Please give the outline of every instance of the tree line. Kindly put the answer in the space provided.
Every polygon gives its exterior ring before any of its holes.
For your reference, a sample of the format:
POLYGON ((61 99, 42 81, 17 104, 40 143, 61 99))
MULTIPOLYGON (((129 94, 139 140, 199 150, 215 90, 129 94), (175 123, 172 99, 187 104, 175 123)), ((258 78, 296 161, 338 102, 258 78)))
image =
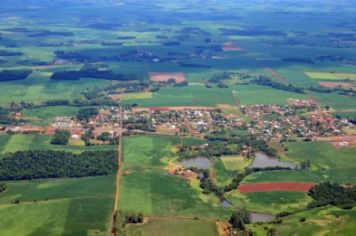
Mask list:
POLYGON ((115 174, 117 167, 117 152, 113 151, 86 151, 79 154, 75 154, 61 151, 45 150, 39 150, 37 151, 22 151, 6 154, 4 156, 0 161, 0 180, 20 180, 27 179, 50 178, 73 177, 77 177, 94 176, 115 174))

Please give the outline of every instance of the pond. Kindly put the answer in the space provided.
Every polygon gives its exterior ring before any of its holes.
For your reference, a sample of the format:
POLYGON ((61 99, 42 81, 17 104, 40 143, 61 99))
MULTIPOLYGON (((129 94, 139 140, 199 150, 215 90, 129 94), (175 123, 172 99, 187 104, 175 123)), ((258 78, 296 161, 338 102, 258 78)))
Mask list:
POLYGON ((220 204, 222 207, 228 208, 233 205, 232 203, 225 199, 221 201, 220 204))
POLYGON ((262 213, 250 212, 250 219, 251 223, 262 222, 269 222, 273 221, 275 217, 271 214, 267 213, 262 213))
POLYGON ((290 162, 280 161, 279 160, 275 158, 271 158, 266 155, 267 154, 261 153, 256 153, 255 159, 250 167, 251 168, 261 168, 274 167, 278 167, 289 168, 294 169, 298 167, 296 164, 290 162))
POLYGON ((211 167, 212 163, 208 158, 204 157, 200 157, 196 158, 189 159, 182 161, 182 163, 186 168, 195 167, 193 168, 205 169, 209 169, 211 167))

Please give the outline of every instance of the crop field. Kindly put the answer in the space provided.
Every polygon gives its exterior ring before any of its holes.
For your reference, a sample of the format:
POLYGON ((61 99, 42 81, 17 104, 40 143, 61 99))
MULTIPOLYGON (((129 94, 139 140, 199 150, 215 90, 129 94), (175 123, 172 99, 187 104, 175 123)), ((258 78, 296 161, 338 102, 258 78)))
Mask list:
POLYGON ((315 185, 312 183, 290 182, 265 182, 263 183, 242 184, 238 187, 238 191, 242 193, 261 192, 284 191, 291 192, 308 192, 310 188, 311 188, 315 185))
POLYGON ((199 197, 200 193, 195 189, 191 187, 189 181, 183 178, 169 174, 164 168, 166 162, 174 156, 171 150, 172 141, 168 138, 163 136, 134 136, 125 139, 123 148, 124 152, 124 163, 123 167, 124 173, 121 178, 120 197, 120 202, 119 209, 123 211, 137 211, 142 212, 148 216, 164 216, 187 217, 191 218, 198 217, 204 219, 227 219, 229 210, 214 205, 210 202, 205 202, 199 197))
POLYGON ((355 210, 343 210, 333 207, 322 207, 308 211, 302 212, 292 216, 286 217, 283 221, 282 225, 277 226, 277 230, 280 234, 287 235, 308 235, 320 233, 320 234, 343 235, 353 235, 353 229, 355 228, 356 212, 355 210), (304 222, 300 222, 300 219, 304 217, 307 220, 304 222))
POLYGON ((318 72, 306 72, 306 75, 313 79, 322 80, 356 80, 356 74, 350 73, 336 73, 318 72))
POLYGON ((55 106, 51 107, 47 107, 31 109, 27 109, 23 111, 23 115, 26 119, 30 120, 30 123, 34 125, 44 125, 42 126, 48 125, 52 122, 55 117, 66 116, 76 116, 81 108, 77 107, 69 106, 55 106))
POLYGON ((166 219, 164 220, 150 220, 144 225, 140 226, 131 225, 129 226, 126 234, 129 236, 148 236, 152 235, 163 236, 170 235, 175 236, 198 235, 216 236, 218 233, 216 227, 215 222, 210 222, 191 220, 172 220, 166 219))
POLYGON ((95 146, 90 146, 88 147, 76 145, 54 145, 50 144, 51 136, 47 135, 23 134, 18 134, 14 135, 0 135, 0 157, 4 154, 18 151, 35 150, 48 150, 69 151, 75 153, 80 153, 84 151, 105 150, 115 150, 116 146, 111 145, 95 146))
MULTIPOLYGON (((223 235, 218 221, 227 225, 232 212, 242 208, 258 213, 278 214, 283 211, 293 211, 293 215, 282 218, 284 222, 246 225, 258 235, 268 236, 267 228, 274 228, 277 235, 355 235, 356 209, 343 210, 329 206, 311 209, 306 206, 313 199, 307 194, 311 186, 328 181, 343 185, 356 185, 356 149, 355 145, 356 87, 355 1, 345 0, 332 1, 318 0, 285 1, 281 0, 217 1, 143 0, 1 0, 0 15, 0 159, 16 151, 61 151, 79 154, 85 151, 122 151, 117 175, 89 177, 6 181, 7 189, 0 184, 0 235, 75 235, 102 236, 111 234, 113 209, 129 213, 144 213, 143 224, 128 224, 124 230, 127 236, 164 235, 182 236, 201 235, 223 235), (55 117, 72 116, 74 122, 64 121, 62 128, 70 133, 56 131, 64 145, 51 145, 56 136, 15 132, 21 125, 48 130, 55 117), (270 162, 289 164, 290 169, 281 169, 274 166, 251 168, 253 158, 246 158, 260 152, 270 157, 270 162), (205 170, 187 169, 182 163, 191 156, 204 158, 210 164, 205 170), (71 138, 78 130, 83 131, 80 139, 71 138), (123 130, 123 144, 117 142, 123 130), (171 135, 159 135, 168 129, 171 135), (208 112, 189 112, 194 109, 208 112)), ((23 163, 21 157, 14 167, 15 173, 23 163)), ((85 165, 84 170, 96 172, 85 165)), ((70 169, 67 162, 61 167, 70 169)))
POLYGON ((291 211, 299 209, 304 208, 311 199, 306 193, 298 192, 277 191, 265 192, 254 192, 243 194, 236 190, 235 190, 228 194, 227 198, 235 207, 240 208, 244 207, 249 210, 254 211, 261 212, 265 212, 269 213, 276 214, 283 211, 291 211))
POLYGON ((92 233, 97 233, 97 235, 105 235, 110 222, 110 216, 113 202, 114 184, 114 176, 108 176, 104 177, 98 177, 75 179, 20 181, 8 182, 9 190, 0 195, 0 211, 1 219, 0 235, 25 235, 29 234, 40 235, 56 235, 60 234, 79 235, 86 235, 92 233), (17 204, 9 204, 16 200, 20 202, 17 204), (20 222, 16 219, 22 219, 20 222))
POLYGON ((289 143, 288 146, 289 150, 288 155, 299 161, 309 159, 311 163, 311 168, 310 172, 314 172, 323 177, 323 179, 339 183, 355 183, 356 179, 356 176, 354 172, 355 166, 354 167, 355 159, 355 147, 347 148, 336 149, 330 144, 326 142, 298 142, 294 143, 289 143))

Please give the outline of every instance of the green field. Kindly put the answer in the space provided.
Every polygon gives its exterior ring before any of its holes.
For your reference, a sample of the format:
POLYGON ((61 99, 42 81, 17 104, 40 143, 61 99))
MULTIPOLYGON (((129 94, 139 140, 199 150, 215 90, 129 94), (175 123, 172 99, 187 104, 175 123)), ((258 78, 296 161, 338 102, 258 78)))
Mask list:
POLYGON ((106 235, 110 225, 110 216, 113 205, 113 196, 115 184, 115 176, 106 176, 104 177, 99 177, 72 179, 40 180, 30 181, 21 181, 7 182, 8 190, 0 195, 0 215, 2 220, 0 222, 0 235, 6 235, 89 235, 93 233, 96 235, 106 235), (19 200, 19 204, 9 204, 15 200, 19 200))
POLYGON ((342 210, 335 207, 322 207, 290 216, 283 219, 283 224, 277 226, 277 232, 281 235, 317 235, 321 234, 326 235, 341 235, 350 236, 354 235, 354 230, 356 226, 356 210, 342 210), (303 217, 307 218, 305 222, 301 223, 300 220, 303 217))
POLYGON ((175 157, 171 151, 172 139, 162 136, 133 136, 124 139, 124 164, 123 166, 124 172, 128 171, 128 174, 123 174, 121 178, 120 199, 119 210, 126 211, 132 210, 142 212, 146 215, 151 216, 166 216, 195 217, 211 219, 226 219, 229 215, 229 210, 216 206, 211 202, 205 202, 199 196, 201 193, 196 189, 192 188, 188 181, 180 177, 169 174, 163 169, 169 160, 175 157))
POLYGON ((300 161, 309 159, 311 162, 311 172, 316 174, 323 179, 326 180, 338 183, 356 183, 356 175, 355 171, 356 166, 355 161, 356 156, 354 154, 356 150, 355 147, 351 148, 345 148, 337 149, 333 147, 329 143, 325 142, 295 142, 293 143, 288 143, 288 155, 292 157, 295 161, 300 161))
POLYGON ((270 213, 275 214, 279 213, 283 211, 291 211, 300 209, 306 207, 307 203, 311 201, 311 197, 308 197, 306 193, 296 192, 284 192, 280 191, 266 192, 258 192, 243 194, 235 190, 227 195, 227 199, 232 203, 233 203, 234 207, 241 208, 245 207, 248 210, 260 212, 266 212, 270 213))
POLYGON ((199 235, 214 236, 218 235, 215 223, 213 222, 198 221, 190 220, 151 220, 146 224, 137 226, 133 225, 129 226, 126 233, 127 236, 149 236, 153 235, 158 236, 168 236, 166 235, 175 236, 192 236, 199 235))
POLYGON ((17 134, 15 135, 0 135, 0 156, 6 153, 14 152, 18 151, 35 150, 49 150, 68 151, 78 153, 85 151, 104 150, 114 150, 118 148, 114 145, 92 146, 84 147, 86 146, 70 145, 64 145, 66 146, 58 145, 54 145, 50 144, 51 136, 46 135, 24 134, 17 134))
POLYGON ((81 108, 77 107, 69 106, 55 106, 51 107, 46 107, 31 109, 27 109, 23 111, 23 115, 25 119, 29 120, 31 124, 37 125, 41 125, 43 126, 48 125, 52 122, 55 117, 66 116, 76 116, 81 108))
POLYGON ((352 80, 356 80, 356 74, 350 73, 336 73, 318 72, 306 72, 306 75, 310 77, 311 79, 324 80, 345 80, 347 79, 352 80))

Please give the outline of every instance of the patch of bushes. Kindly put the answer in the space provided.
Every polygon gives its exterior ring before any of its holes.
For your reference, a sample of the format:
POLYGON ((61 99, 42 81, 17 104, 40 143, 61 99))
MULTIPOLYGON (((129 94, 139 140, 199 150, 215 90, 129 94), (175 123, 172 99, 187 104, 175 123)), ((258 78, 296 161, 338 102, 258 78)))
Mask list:
POLYGON ((324 206, 329 205, 333 205, 345 209, 351 209, 355 206, 356 202, 356 186, 346 187, 341 186, 337 184, 327 182, 316 185, 309 190, 308 195, 313 198, 313 201, 308 204, 308 208, 312 208, 324 206))
POLYGON ((54 136, 52 137, 51 144, 56 145, 67 145, 68 141, 70 137, 70 133, 68 131, 64 130, 58 130, 58 128, 55 132, 54 136))
POLYGON ((4 183, 0 183, 0 193, 4 192, 7 188, 7 185, 4 183))

